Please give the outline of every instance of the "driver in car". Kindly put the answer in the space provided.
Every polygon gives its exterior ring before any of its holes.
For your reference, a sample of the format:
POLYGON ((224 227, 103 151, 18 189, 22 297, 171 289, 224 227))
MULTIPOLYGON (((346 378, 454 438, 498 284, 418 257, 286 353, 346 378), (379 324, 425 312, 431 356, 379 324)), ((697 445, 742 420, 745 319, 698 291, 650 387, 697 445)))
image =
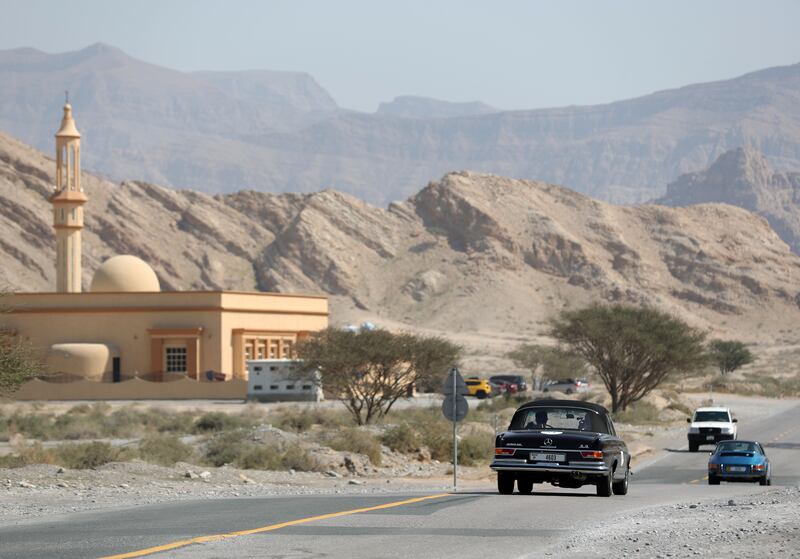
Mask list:
POLYGON ((548 415, 546 411, 542 410, 537 410, 534 417, 534 422, 530 422, 526 427, 528 429, 542 429, 550 427, 547 423, 548 419, 548 415))

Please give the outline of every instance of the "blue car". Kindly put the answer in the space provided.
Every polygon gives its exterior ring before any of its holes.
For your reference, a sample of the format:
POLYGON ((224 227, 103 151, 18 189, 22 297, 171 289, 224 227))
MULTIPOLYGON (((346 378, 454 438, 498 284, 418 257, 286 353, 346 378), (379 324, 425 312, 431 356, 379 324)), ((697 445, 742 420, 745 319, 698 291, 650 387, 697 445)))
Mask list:
POLYGON ((720 481, 734 481, 757 482, 761 485, 771 485, 771 470, 769 461, 761 444, 754 441, 731 440, 718 443, 708 462, 708 485, 719 485, 720 481))

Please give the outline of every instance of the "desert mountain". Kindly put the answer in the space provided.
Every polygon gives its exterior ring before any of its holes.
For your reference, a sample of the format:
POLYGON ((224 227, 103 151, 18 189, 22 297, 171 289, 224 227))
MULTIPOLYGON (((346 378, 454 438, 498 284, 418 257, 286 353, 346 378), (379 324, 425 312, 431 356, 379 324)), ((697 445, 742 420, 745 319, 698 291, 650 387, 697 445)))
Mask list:
POLYGON ((459 168, 568 185, 601 200, 630 203, 652 199, 663 194, 664 186, 677 175, 710 165, 722 153, 739 145, 760 149, 779 169, 800 170, 800 65, 772 68, 724 81, 698 84, 605 105, 461 115, 442 118, 453 106, 416 101, 391 103, 375 115, 339 110, 328 94, 308 76, 267 72, 215 72, 183 73, 140 62, 107 45, 95 45, 80 51, 53 55, 30 49, 0 52, 0 129, 48 151, 55 123, 59 120, 63 88, 69 88, 86 148, 85 167, 117 180, 133 179, 209 192, 231 192, 243 188, 274 192, 311 192, 330 187, 380 205, 407 198, 429 179, 459 168), (429 116, 407 117, 416 111, 429 116))
MULTIPOLYGON (((102 260, 118 252, 138 255, 153 265, 165 289, 214 288, 330 293, 334 323, 368 320, 387 326, 445 332, 470 347, 471 360, 479 360, 517 341, 539 336, 543 321, 562 308, 600 300, 643 302, 669 309, 718 332, 735 332, 749 340, 770 339, 799 320, 800 261, 761 217, 729 205, 704 204, 680 209, 661 206, 622 207, 600 202, 559 186, 469 172, 449 173, 405 201, 382 209, 332 189, 310 194, 273 194, 250 191, 214 196, 187 190, 177 191, 142 182, 112 183, 86 174, 83 178, 88 197, 84 235, 84 285, 102 260)), ((54 241, 48 197, 54 165, 49 157, 7 136, 0 135, 0 281, 15 290, 52 290, 54 283, 54 241)))
POLYGON ((451 102, 416 96, 400 96, 387 103, 380 103, 376 114, 381 115, 409 118, 447 118, 479 115, 499 112, 499 110, 479 101, 471 102, 451 102))
POLYGON ((741 207, 763 216, 795 253, 800 253, 800 173, 784 172, 775 172, 761 153, 750 148, 739 148, 725 153, 707 170, 683 175, 667 186, 667 194, 655 202, 672 206, 684 206, 706 203, 725 203, 741 207))

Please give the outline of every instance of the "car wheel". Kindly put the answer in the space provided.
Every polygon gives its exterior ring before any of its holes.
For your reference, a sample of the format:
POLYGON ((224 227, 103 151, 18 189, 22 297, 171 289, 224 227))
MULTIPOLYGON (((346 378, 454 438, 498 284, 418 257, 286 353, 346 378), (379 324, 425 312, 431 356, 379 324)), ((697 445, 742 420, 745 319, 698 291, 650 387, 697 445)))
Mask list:
POLYGON ((504 495, 508 495, 513 493, 515 480, 513 476, 506 472, 498 472, 497 478, 498 492, 504 495))
POLYGON ((544 388, 543 391, 545 393, 549 392, 549 389, 548 388, 544 388))
POLYGON ((533 481, 529 479, 519 478, 521 479, 517 479, 517 488, 519 493, 522 494, 527 495, 531 494, 533 487, 533 481))
POLYGON ((708 480, 708 485, 718 485, 721 483, 720 482, 719 478, 715 476, 709 475, 708 480))
POLYGON ((610 497, 612 494, 612 477, 610 473, 608 476, 605 476, 597 481, 596 492, 597 496, 606 497, 610 497))
POLYGON ((697 443, 689 442, 689 452, 697 452, 698 450, 698 445, 697 443))
POLYGON ((762 486, 765 486, 770 485, 770 481, 768 478, 764 477, 763 477, 759 480, 759 484, 762 486))
POLYGON ((626 469, 625 477, 624 480, 618 481, 614 481, 612 485, 614 495, 626 495, 628 491, 629 481, 629 469, 626 469))
POLYGON ((487 397, 487 393, 484 391, 482 390, 480 390, 476 392, 476 397, 479 399, 484 399, 487 397))
POLYGON ((566 391, 567 396, 568 395, 571 395, 573 392, 574 391, 570 388, 569 387, 566 391))

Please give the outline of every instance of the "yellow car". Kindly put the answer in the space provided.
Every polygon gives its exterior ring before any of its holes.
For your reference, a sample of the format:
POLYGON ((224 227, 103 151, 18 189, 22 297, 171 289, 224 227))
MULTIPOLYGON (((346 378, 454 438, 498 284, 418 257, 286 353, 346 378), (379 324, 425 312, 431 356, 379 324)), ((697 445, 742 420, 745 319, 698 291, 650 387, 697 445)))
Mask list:
POLYGON ((465 380, 466 385, 470 395, 474 396, 479 399, 483 399, 489 397, 492 392, 492 387, 487 379, 480 379, 476 377, 470 377, 465 380))

